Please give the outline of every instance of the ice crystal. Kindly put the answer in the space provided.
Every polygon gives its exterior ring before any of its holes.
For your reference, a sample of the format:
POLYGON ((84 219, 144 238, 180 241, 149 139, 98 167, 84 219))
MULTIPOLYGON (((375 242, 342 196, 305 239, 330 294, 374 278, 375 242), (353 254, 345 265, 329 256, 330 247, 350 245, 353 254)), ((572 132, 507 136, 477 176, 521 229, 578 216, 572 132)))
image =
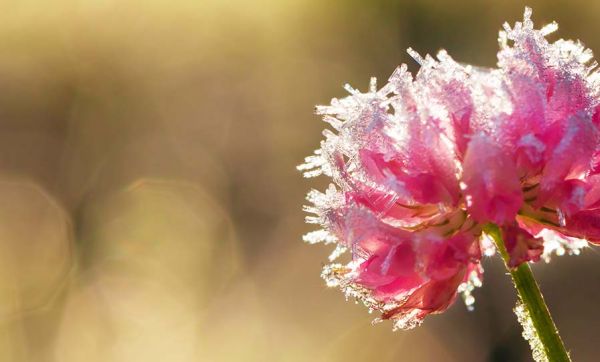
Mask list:
POLYGON ((523 329, 522 335, 524 339, 528 341, 532 354, 533 359, 537 362, 549 362, 549 360, 543 345, 535 328, 529 312, 521 300, 518 300, 513 312, 516 314, 517 318, 523 329))
POLYGON ((545 262, 550 262, 552 254, 553 255, 561 256, 566 254, 571 255, 579 255, 583 249, 589 246, 589 244, 586 240, 565 236, 555 231, 548 229, 544 229, 536 236, 544 238, 544 250, 542 256, 545 262))
POLYGON ((470 311, 474 310, 475 297, 472 294, 476 287, 481 287, 482 285, 481 275, 484 270, 479 266, 477 270, 472 270, 468 275, 467 279, 462 283, 458 286, 457 290, 461 295, 464 302, 468 310, 470 311))
POLYGON ((481 285, 483 270, 480 263, 482 256, 494 254, 494 244, 482 232, 482 225, 492 222, 499 226, 510 258, 509 267, 549 258, 551 254, 578 253, 588 242, 600 244, 600 79, 591 52, 578 42, 563 40, 549 42, 545 37, 557 29, 556 22, 535 30, 528 7, 521 22, 504 25, 500 32, 497 68, 487 69, 458 63, 443 50, 434 57, 407 50, 421 68, 413 78, 404 64, 398 67, 380 88, 373 77, 365 93, 345 84, 348 97, 332 99, 329 105, 317 107, 316 111, 330 127, 324 131, 320 148, 299 167, 306 177, 328 176, 333 182, 325 192, 313 190, 308 194, 307 222, 320 225, 322 229, 306 234, 304 240, 310 243, 336 243, 336 248, 329 258, 333 263, 344 251, 349 251, 350 263, 326 265, 322 274, 328 285, 340 288, 346 296, 360 301, 402 329, 418 326, 425 316, 445 311, 460 293, 468 308, 472 308, 474 288, 481 285))

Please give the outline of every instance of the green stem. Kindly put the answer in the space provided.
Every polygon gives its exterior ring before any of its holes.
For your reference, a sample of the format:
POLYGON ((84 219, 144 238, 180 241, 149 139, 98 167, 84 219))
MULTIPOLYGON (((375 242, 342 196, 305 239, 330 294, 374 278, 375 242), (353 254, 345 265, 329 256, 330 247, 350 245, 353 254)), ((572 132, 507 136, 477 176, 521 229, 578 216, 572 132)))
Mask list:
POLYGON ((501 231, 496 224, 489 224, 484 227, 484 231, 493 239, 504 261, 505 265, 510 273, 519 297, 521 301, 529 313, 530 318, 549 361, 571 361, 548 309, 545 303, 541 292, 528 263, 523 263, 517 268, 508 268, 508 262, 510 257, 505 246, 501 231))

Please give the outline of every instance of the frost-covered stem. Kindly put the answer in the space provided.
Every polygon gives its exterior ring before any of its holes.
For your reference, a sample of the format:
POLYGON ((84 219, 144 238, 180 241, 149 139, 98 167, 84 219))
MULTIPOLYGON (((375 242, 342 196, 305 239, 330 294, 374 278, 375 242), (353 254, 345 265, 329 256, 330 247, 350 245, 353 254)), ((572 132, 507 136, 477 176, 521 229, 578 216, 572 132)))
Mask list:
POLYGON ((571 361, 548 309, 546 305, 541 292, 528 263, 523 263, 517 268, 508 268, 509 255, 504 244, 501 232, 497 225, 491 224, 485 225, 485 231, 494 241, 505 263, 505 265, 510 273, 519 297, 529 314, 532 324, 543 347, 545 353, 549 361, 571 361))

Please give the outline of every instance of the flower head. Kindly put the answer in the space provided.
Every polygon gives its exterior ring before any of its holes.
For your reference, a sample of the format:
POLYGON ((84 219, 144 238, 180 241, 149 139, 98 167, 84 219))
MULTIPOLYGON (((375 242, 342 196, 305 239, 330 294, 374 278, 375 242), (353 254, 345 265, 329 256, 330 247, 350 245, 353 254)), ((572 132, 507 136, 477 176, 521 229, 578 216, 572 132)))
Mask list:
POLYGON ((539 30, 534 29, 530 9, 525 9, 524 21, 501 30, 497 69, 484 69, 457 63, 443 50, 435 58, 408 51, 422 67, 413 79, 405 64, 397 68, 385 85, 378 90, 374 78, 366 94, 346 86, 349 96, 316 109, 335 131, 326 130, 320 148, 299 167, 308 178, 323 174, 332 178, 334 183, 323 193, 314 190, 309 193, 308 222, 320 224, 322 229, 305 235, 305 241, 338 244, 331 261, 349 250, 347 262, 327 265, 322 273, 328 284, 341 287, 347 295, 359 298, 369 307, 381 311, 383 319, 393 319, 397 328, 410 328, 419 324, 427 314, 444 312, 461 292, 468 306, 473 303, 472 289, 482 283, 481 255, 493 253, 493 245, 482 230, 485 223, 495 223, 501 228, 510 257, 509 267, 549 258, 551 253, 578 252, 587 242, 600 243, 600 119, 599 76, 594 70, 591 52, 576 42, 561 40, 551 43, 545 37, 557 28, 554 23, 539 30))

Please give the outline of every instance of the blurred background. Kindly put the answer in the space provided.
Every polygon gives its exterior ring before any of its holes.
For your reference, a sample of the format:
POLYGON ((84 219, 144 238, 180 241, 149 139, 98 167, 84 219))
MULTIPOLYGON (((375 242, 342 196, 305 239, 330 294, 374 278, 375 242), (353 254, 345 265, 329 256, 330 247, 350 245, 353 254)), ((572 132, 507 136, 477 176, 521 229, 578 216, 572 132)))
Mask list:
MULTIPOLYGON (((406 1, 230 0, 53 0, 0 0, 0 360, 5 361, 467 361, 529 361, 529 351, 512 311, 515 299, 509 280, 496 258, 486 260, 485 286, 475 292, 476 310, 469 313, 459 301, 444 315, 429 317, 421 328, 407 332, 392 332, 389 322, 375 325, 364 307, 346 302, 339 291, 326 288, 318 275, 331 247, 303 245, 300 235, 312 229, 303 223, 304 194, 310 187, 324 188, 328 180, 304 180, 294 167, 318 145, 324 125, 313 113, 313 106, 344 95, 343 82, 365 90, 371 75, 385 80, 397 65, 406 62, 414 72, 418 68, 404 51, 409 46, 422 53, 434 53, 443 46, 456 60, 493 67, 500 24, 522 19, 524 2, 412 0, 406 1)), ((560 330, 576 361, 597 361, 600 290, 600 254, 592 248, 579 257, 556 258, 551 265, 534 266, 560 330)), ((530 1, 538 26, 556 19, 560 23, 559 37, 579 38, 600 53, 600 4, 581 0, 558 1, 530 1)))

